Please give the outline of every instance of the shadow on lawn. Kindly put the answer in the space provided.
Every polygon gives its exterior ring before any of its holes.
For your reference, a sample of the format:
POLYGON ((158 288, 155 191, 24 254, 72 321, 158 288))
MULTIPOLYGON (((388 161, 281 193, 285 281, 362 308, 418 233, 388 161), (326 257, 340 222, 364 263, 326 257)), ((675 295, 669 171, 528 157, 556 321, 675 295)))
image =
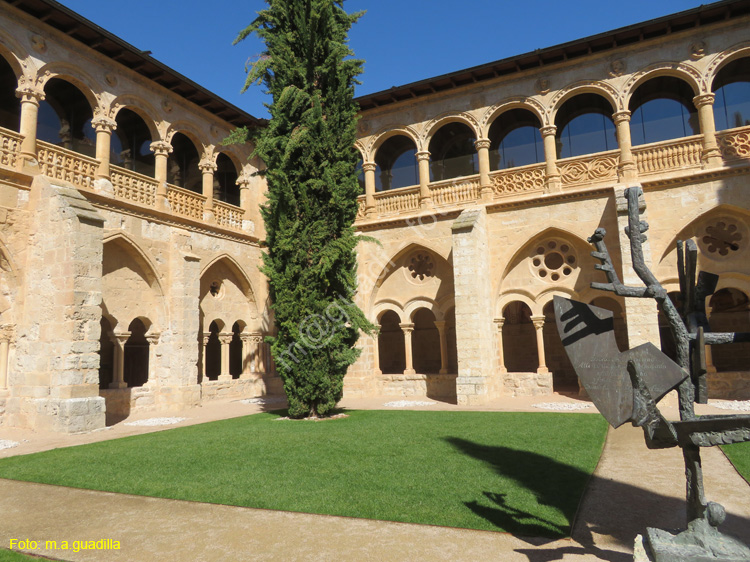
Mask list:
MULTIPOLYGON (((685 527, 685 501, 612 480, 598 478, 548 457, 527 451, 484 445, 458 438, 446 438, 448 442, 465 454, 487 463, 500 475, 513 480, 533 493, 538 503, 559 509, 571 522, 575 519, 572 537, 577 543, 545 549, 520 549, 516 551, 527 556, 530 562, 548 562, 562 559, 565 554, 595 554, 599 559, 611 562, 632 561, 632 553, 604 549, 596 545, 594 535, 610 536, 610 540, 632 551, 636 535, 644 532, 647 526, 674 531, 685 527), (576 509, 582 494, 584 494, 577 515, 576 509)), ((503 491, 483 491, 490 505, 483 505, 476 501, 465 502, 466 506, 478 515, 502 529, 537 546, 557 540, 531 537, 568 537, 569 528, 557 525, 508 503, 503 491)), ((728 511, 726 520, 720 530, 750 544, 750 519, 728 511)), ((649 475, 644 473, 644 482, 648 481, 649 475)))

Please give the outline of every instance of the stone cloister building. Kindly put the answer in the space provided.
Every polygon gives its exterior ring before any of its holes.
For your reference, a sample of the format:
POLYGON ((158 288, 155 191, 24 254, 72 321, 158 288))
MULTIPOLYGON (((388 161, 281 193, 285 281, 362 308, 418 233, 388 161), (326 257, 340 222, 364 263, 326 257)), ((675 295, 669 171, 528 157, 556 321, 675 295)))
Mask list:
MULTIPOLYGON (((595 270, 586 238, 601 226, 622 279, 635 282, 624 233, 624 188, 643 187, 643 214, 650 223, 647 260, 667 289, 677 291, 676 241, 694 238, 701 251, 699 267, 722 275, 718 290, 706 303, 713 329, 750 330, 750 185, 750 1, 732 0, 362 97, 357 147, 362 157, 358 230, 381 241, 360 244, 358 304, 380 329, 376 336, 360 338, 362 354, 345 379, 345 396, 422 396, 475 405, 501 394, 522 395, 579 390, 556 333, 550 306, 554 295, 569 296, 613 310, 618 343, 626 347, 653 340, 669 353, 671 342, 653 302, 630 302, 589 288, 604 276, 595 270)), ((0 8, 0 418, 5 425, 72 432, 96 429, 140 409, 187 406, 218 398, 242 398, 282 392, 280 378, 263 338, 274 329, 266 281, 259 271, 264 233, 259 211, 266 188, 248 146, 222 146, 221 141, 235 126, 262 127, 263 123, 51 0, 16 0, 0 8)), ((750 395, 750 347, 711 350, 711 392, 716 396, 746 398, 750 395)))

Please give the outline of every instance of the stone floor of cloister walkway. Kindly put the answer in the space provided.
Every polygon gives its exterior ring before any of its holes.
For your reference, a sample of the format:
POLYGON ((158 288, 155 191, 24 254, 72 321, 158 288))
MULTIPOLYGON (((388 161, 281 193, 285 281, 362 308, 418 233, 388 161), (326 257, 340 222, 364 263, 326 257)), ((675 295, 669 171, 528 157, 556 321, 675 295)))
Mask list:
MULTIPOLYGON (((585 493, 571 539, 555 540, 517 537, 510 534, 223 506, 82 490, 0 479, 0 546, 6 549, 11 538, 45 540, 96 540, 109 537, 120 541, 121 550, 65 552, 33 552, 72 561, 122 561, 135 562, 238 561, 331 559, 356 561, 489 560, 542 562, 555 560, 624 562, 632 559, 633 538, 647 526, 676 529, 684 525, 684 469, 679 448, 650 452, 644 444, 641 430, 628 425, 609 432, 603 455, 585 493)), ((104 431, 74 436, 37 433, 0 428, 0 438, 20 442, 16 448, 0 450, 0 457, 160 430, 279 408, 279 404, 258 405, 236 401, 213 403, 181 412, 140 412, 127 420, 172 416, 187 418, 177 426, 153 427, 117 425, 104 431)), ((717 448, 702 450, 707 497, 724 505, 729 516, 721 529, 750 543, 750 487, 717 448)), ((511 411, 541 411, 532 405, 544 402, 579 403, 572 398, 558 395, 497 400, 483 408, 465 408, 443 403, 410 407, 429 409, 511 411)), ((394 397, 373 399, 345 399, 341 405, 350 408, 381 408, 394 397)), ((668 396, 661 405, 667 417, 676 417, 676 402, 668 396)), ((710 406, 698 406, 698 413, 728 413, 710 406)), ((433 401, 411 397, 407 401, 433 401)))

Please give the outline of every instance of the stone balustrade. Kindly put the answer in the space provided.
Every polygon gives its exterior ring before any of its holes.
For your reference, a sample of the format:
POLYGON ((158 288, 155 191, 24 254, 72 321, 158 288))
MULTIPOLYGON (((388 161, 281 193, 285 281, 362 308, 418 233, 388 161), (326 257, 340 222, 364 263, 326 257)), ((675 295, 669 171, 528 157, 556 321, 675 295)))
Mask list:
POLYGON ((399 214, 414 211, 419 209, 419 186, 415 186, 391 191, 382 192, 375 195, 376 207, 376 211, 379 216, 399 214))
POLYGON ((496 171, 490 174, 490 180, 495 197, 505 197, 525 193, 541 192, 545 189, 546 175, 545 173, 546 163, 541 163, 521 167, 496 171))
POLYGON ((724 131, 717 133, 717 140, 724 160, 734 163, 739 160, 750 160, 750 126, 746 126, 724 131))
POLYGON ((701 169, 702 139, 701 134, 689 137, 640 146, 633 149, 639 175, 646 176, 653 174, 693 168, 701 169))
POLYGON ((151 207, 155 206, 157 184, 156 180, 147 176, 115 166, 111 166, 111 182, 114 188, 116 198, 151 207))
POLYGON ((204 208, 206 197, 200 194, 172 185, 168 185, 167 195, 170 207, 173 213, 196 220, 203 221, 204 208))
POLYGON ((215 200, 213 209, 215 214, 215 219, 217 225, 232 229, 239 230, 242 228, 242 222, 245 211, 230 204, 215 200))
POLYGON ((617 180, 617 173, 620 151, 615 150, 596 154, 557 160, 557 165, 561 178, 563 188, 575 187, 594 184, 609 183, 617 180))
POLYGON ((55 179, 62 180, 84 189, 91 190, 94 186, 95 177, 99 164, 97 160, 67 149, 41 141, 37 141, 38 149, 37 157, 41 173, 46 176, 55 179))
POLYGON ((17 156, 20 149, 22 138, 20 134, 0 128, 0 166, 11 168, 15 168, 17 165, 17 156))
POLYGON ((451 206, 478 201, 480 189, 478 176, 473 176, 450 179, 431 183, 429 187, 434 206, 438 207, 451 206))

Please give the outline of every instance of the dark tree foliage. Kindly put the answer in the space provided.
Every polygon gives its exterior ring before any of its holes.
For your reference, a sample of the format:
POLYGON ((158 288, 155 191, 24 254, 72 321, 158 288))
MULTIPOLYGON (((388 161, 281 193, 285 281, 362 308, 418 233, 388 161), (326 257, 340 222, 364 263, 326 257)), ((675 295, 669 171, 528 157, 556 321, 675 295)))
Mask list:
POLYGON ((265 0, 268 5, 238 37, 236 43, 254 33, 265 42, 266 50, 249 70, 245 87, 257 82, 264 85, 272 97, 270 122, 255 137, 255 154, 265 162, 269 202, 262 208, 268 249, 262 270, 269 279, 277 336, 268 339, 288 398, 290 417, 323 416, 341 399, 344 374, 360 353, 355 347, 360 331, 369 333, 373 328, 353 301, 356 286, 356 236, 352 225, 357 214, 356 135, 357 106, 353 99, 356 77, 361 71, 362 61, 351 59, 352 53, 347 44, 347 31, 361 14, 346 14, 342 0, 265 0))

